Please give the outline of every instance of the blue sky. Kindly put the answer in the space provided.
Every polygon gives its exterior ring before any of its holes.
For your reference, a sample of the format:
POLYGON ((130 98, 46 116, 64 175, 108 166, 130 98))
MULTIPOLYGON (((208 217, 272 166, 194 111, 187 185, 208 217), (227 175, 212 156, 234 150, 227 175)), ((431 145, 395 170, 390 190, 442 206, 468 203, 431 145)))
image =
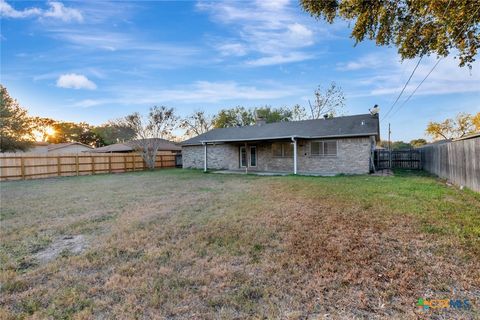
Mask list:
MULTIPOLYGON (((60 2, 8 1, 0 0, 1 20, 1 82, 9 91, 31 114, 76 122, 84 121, 97 125, 135 111, 146 112, 151 105, 166 105, 174 108, 181 117, 195 110, 204 110, 213 115, 220 109, 240 105, 247 107, 307 105, 318 85, 327 86, 332 80, 342 87, 346 97, 346 114, 366 113, 376 103, 385 115, 405 83, 417 60, 401 61, 394 48, 377 47, 371 42, 363 42, 355 47, 347 23, 340 21, 332 25, 314 19, 302 11, 297 2, 289 0, 248 2, 190 1, 169 2, 165 1, 117 2, 100 1, 60 2)), ((423 137, 427 123, 455 116, 459 112, 480 113, 480 63, 475 62, 472 69, 460 68, 452 57, 444 59, 408 103, 397 109, 436 62, 436 57, 426 57, 422 61, 409 86, 389 117, 382 120, 382 139, 386 138, 388 122, 392 124, 392 139, 407 140, 423 137)))

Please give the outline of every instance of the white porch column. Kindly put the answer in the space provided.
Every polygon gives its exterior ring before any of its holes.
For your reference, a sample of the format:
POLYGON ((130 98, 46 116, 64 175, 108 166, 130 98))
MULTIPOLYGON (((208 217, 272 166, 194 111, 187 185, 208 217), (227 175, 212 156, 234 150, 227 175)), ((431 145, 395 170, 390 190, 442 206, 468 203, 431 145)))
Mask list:
POLYGON ((204 172, 207 172, 207 143, 204 143, 204 172))
POLYGON ((294 173, 296 176, 297 172, 297 141, 293 136, 292 139, 294 146, 293 150, 294 156, 294 173))
POLYGON ((248 174, 248 168, 249 162, 248 151, 247 144, 245 141, 245 152, 246 160, 245 173, 248 174))

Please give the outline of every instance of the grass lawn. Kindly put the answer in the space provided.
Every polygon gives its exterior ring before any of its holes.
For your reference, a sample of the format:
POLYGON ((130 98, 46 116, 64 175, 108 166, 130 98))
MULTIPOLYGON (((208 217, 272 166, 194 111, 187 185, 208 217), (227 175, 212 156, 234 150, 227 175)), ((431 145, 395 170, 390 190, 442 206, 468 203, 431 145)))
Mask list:
POLYGON ((308 319, 325 318, 360 318, 405 319, 430 317, 463 319, 480 318, 480 195, 467 190, 461 191, 426 175, 398 171, 394 177, 349 176, 327 177, 268 177, 210 174, 194 171, 174 169, 151 172, 75 177, 1 183, 0 318, 52 318, 99 319, 200 318, 211 319, 256 318, 308 319), (440 309, 424 311, 415 305, 419 298, 452 299, 469 299, 470 310, 440 309), (38 254, 50 249, 66 238, 83 236, 83 250, 78 254, 65 249, 52 261, 39 261, 38 254))

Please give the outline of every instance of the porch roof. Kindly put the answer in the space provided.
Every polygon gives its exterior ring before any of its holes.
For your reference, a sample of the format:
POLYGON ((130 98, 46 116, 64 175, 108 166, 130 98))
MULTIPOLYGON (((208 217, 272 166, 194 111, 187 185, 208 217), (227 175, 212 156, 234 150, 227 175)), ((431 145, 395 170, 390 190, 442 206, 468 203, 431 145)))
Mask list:
POLYGON ((379 124, 378 117, 366 114, 338 117, 327 119, 322 119, 272 123, 268 124, 247 126, 243 127, 221 128, 212 130, 183 142, 182 145, 198 145, 206 143, 234 142, 289 139, 293 137, 302 139, 329 138, 364 136, 374 136, 379 138, 379 124))

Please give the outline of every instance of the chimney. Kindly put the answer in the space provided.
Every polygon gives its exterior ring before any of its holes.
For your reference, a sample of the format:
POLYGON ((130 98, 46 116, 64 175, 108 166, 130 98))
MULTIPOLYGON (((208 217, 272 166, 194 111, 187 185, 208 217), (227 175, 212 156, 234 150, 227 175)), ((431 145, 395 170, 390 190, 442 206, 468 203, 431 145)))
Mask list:
POLYGON ((258 116, 257 115, 256 120, 255 122, 256 126, 261 126, 266 124, 266 119, 264 117, 258 116))

